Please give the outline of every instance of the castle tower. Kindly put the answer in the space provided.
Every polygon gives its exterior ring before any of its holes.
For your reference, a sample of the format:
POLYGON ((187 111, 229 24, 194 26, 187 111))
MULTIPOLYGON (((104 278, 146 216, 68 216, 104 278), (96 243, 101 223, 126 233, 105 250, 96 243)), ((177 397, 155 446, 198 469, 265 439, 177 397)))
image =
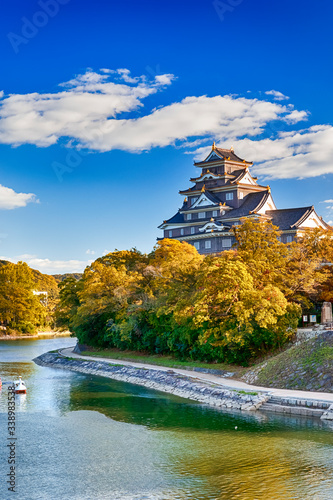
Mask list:
POLYGON ((240 223, 240 218, 246 217, 259 218, 263 220, 271 220, 282 232, 281 240, 285 243, 291 242, 302 230, 308 227, 321 227, 327 229, 331 229, 316 213, 313 206, 300 208, 277 210, 271 194, 269 186, 263 186, 257 183, 257 178, 252 176, 249 170, 253 163, 237 157, 232 147, 228 149, 217 148, 213 142, 212 150, 204 160, 193 164, 199 169, 198 176, 190 179, 194 186, 180 192, 185 198, 182 206, 174 216, 164 222, 158 227, 164 231, 164 238, 173 238, 193 244, 200 253, 204 254, 220 252, 231 248, 235 241, 232 231, 232 226, 240 223))

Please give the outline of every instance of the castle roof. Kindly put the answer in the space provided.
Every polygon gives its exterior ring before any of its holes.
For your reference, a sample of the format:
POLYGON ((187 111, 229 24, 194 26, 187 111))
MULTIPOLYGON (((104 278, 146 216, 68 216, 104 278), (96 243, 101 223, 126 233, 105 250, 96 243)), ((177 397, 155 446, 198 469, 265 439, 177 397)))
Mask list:
MULTIPOLYGON (((280 230, 295 230, 303 224, 312 214, 317 217, 318 217, 313 206, 304 207, 287 209, 274 210, 270 211, 266 211, 266 215, 270 217, 273 224, 279 227, 280 230)), ((333 229, 327 224, 319 217, 320 220, 324 227, 328 229, 333 229)))
MULTIPOLYGON (((202 169, 201 176, 191 179, 196 185, 179 193, 185 195, 190 195, 190 201, 185 200, 183 205, 175 215, 161 224, 159 228, 172 230, 171 237, 185 239, 196 243, 209 232, 227 233, 232 225, 244 217, 258 217, 262 220, 269 220, 284 233, 291 233, 292 239, 308 228, 320 228, 333 231, 333 227, 329 226, 315 211, 313 206, 283 209, 277 210, 269 186, 262 186, 257 184, 257 178, 251 175, 249 168, 252 163, 244 160, 235 154, 233 148, 227 149, 217 148, 214 143, 211 151, 204 161, 194 164, 202 169), (230 201, 226 207, 226 199, 230 201)), ((223 244, 216 240, 212 252, 224 250, 223 244)), ((200 250, 204 251, 201 244, 200 250)))
POLYGON ((159 227, 161 227, 166 223, 171 224, 175 223, 175 224, 179 223, 183 223, 184 221, 184 217, 182 213, 178 212, 174 215, 174 216, 167 220, 162 223, 159 227))
POLYGON ((253 164, 241 158, 235 154, 233 148, 227 149, 217 148, 213 142, 212 149, 208 156, 203 160, 199 162, 193 163, 197 166, 204 164, 221 160, 240 163, 253 164))
POLYGON ((268 199, 270 195, 269 190, 262 192, 251 193, 246 196, 244 201, 241 207, 233 209, 223 216, 222 219, 237 218, 248 216, 249 214, 257 212, 262 208, 268 199))

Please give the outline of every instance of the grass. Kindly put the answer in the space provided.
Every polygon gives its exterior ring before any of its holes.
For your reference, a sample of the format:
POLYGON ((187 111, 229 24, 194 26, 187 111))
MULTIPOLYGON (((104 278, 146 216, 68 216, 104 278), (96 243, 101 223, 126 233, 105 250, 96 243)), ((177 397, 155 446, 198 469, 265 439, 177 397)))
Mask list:
POLYGON ((147 364, 162 366, 173 368, 193 369, 194 368, 204 368, 214 370, 222 370, 232 372, 239 377, 248 369, 239 366, 222 363, 208 363, 192 361, 181 361, 176 359, 171 356, 155 355, 149 355, 145 353, 133 351, 120 351, 116 349, 104 349, 106 350, 88 351, 81 352, 83 356, 89 356, 109 358, 120 360, 137 362, 147 364))
POLYGON ((325 346, 318 349, 314 352, 309 355, 304 361, 308 364, 316 363, 321 364, 325 362, 326 361, 332 361, 333 359, 333 347, 331 346, 325 346))

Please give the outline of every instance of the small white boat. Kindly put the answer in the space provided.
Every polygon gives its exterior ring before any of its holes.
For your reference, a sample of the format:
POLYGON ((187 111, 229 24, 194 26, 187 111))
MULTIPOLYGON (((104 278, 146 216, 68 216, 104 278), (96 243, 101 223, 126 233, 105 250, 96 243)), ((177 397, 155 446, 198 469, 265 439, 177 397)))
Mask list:
POLYGON ((15 393, 17 394, 22 393, 26 393, 26 387, 24 381, 23 382, 21 376, 19 376, 19 380, 15 381, 14 383, 15 389, 15 393))

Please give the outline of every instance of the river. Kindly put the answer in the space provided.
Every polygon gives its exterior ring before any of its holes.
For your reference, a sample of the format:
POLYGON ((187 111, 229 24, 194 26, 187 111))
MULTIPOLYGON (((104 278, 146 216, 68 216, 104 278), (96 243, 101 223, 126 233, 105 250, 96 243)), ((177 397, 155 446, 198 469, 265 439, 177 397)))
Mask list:
POLYGON ((225 412, 183 399, 130 384, 68 371, 37 366, 31 360, 41 353, 75 344, 72 338, 0 341, 0 374, 3 381, 8 382, 21 375, 28 388, 27 395, 16 395, 15 487, 16 493, 9 491, 6 476, 9 472, 7 438, 7 406, 8 384, 4 383, 0 397, 0 498, 22 500, 103 500, 234 500, 270 500, 295 499, 328 500, 333 498, 333 429, 329 424, 314 419, 281 417, 262 413, 225 412))

